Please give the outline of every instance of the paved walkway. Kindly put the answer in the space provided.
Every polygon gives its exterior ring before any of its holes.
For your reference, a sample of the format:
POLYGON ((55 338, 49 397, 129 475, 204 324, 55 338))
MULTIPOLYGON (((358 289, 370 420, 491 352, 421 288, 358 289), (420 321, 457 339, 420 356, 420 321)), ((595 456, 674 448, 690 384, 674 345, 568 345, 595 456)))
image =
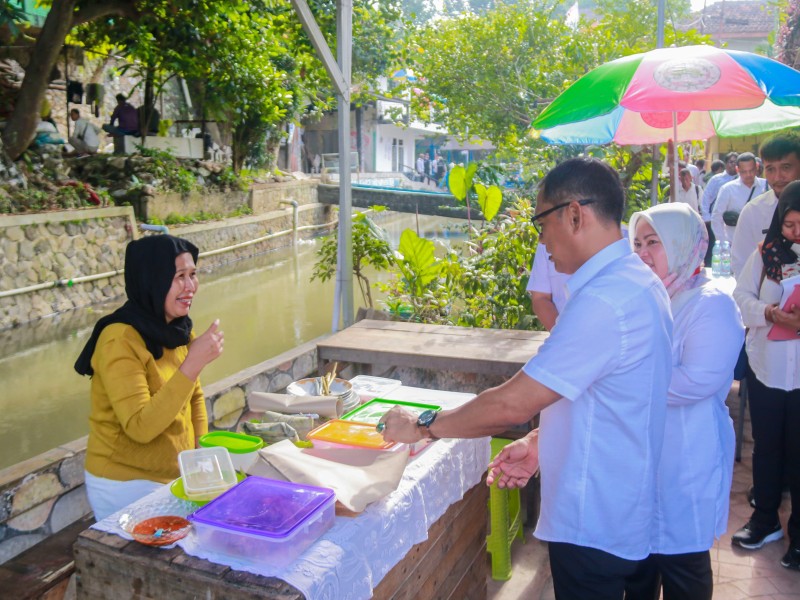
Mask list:
MULTIPOLYGON (((749 415, 745 417, 744 438, 741 463, 735 463, 728 531, 710 550, 715 579, 714 600, 737 600, 755 598, 766 600, 800 600, 800 572, 790 571, 780 566, 780 560, 788 546, 788 538, 768 544, 756 551, 747 551, 731 545, 731 535, 747 521, 751 513, 747 498, 747 492, 752 482, 752 444, 749 415)), ((489 600, 549 600, 554 598, 551 585, 545 545, 532 537, 531 530, 526 528, 526 544, 515 543, 512 551, 514 574, 508 582, 489 581, 489 600)), ((734 384, 728 399, 731 415, 736 423, 739 411, 738 384, 734 384)), ((785 530, 790 504, 786 494, 779 514, 785 530)))

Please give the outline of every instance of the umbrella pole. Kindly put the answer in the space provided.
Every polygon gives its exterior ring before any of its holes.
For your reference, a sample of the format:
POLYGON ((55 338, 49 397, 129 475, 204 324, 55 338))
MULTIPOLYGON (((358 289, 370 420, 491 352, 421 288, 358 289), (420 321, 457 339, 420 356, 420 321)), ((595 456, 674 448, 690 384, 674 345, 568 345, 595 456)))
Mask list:
POLYGON ((672 113, 673 133, 673 162, 671 170, 670 185, 670 202, 675 202, 677 198, 678 165, 677 131, 677 114, 674 110, 672 113))
POLYGON ((660 146, 655 143, 652 147, 652 157, 651 180, 651 206, 654 206, 658 204, 658 185, 660 166, 660 162, 659 158, 660 154, 660 146))

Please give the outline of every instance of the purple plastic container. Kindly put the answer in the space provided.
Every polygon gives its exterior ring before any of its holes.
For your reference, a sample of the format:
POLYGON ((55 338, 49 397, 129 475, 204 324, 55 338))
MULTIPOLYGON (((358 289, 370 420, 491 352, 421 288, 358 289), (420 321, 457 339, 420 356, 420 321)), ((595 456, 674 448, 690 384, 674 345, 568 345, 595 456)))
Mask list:
POLYGON ((335 493, 329 489, 251 476, 188 517, 193 523, 200 542, 213 551, 235 557, 283 568, 290 564, 332 526, 335 516, 335 493))

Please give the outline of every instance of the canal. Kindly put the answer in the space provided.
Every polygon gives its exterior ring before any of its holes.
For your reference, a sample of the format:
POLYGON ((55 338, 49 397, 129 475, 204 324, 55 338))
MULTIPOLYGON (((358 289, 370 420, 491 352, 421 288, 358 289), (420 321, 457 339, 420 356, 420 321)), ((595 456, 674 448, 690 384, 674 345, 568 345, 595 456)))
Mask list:
MULTIPOLYGON (((331 328, 333 304, 333 282, 310 281, 320 243, 318 239, 300 243, 296 249, 284 249, 229 264, 200 275, 200 288, 191 310, 196 332, 201 333, 218 317, 225 334, 225 353, 202 372, 201 381, 209 384, 329 332, 331 328)), ((90 380, 76 374, 72 366, 98 318, 114 310, 123 302, 122 298, 116 302, 75 311, 3 332, 0 338, 0 415, 0 470, 87 434, 90 380)), ((462 239, 463 220, 419 216, 420 235, 446 242, 462 239)), ((394 214, 383 216, 381 223, 396 248, 402 229, 417 227, 414 215, 394 214)), ((374 281, 387 279, 387 274, 375 274, 374 281)), ((356 285, 355 305, 362 305, 356 285)))

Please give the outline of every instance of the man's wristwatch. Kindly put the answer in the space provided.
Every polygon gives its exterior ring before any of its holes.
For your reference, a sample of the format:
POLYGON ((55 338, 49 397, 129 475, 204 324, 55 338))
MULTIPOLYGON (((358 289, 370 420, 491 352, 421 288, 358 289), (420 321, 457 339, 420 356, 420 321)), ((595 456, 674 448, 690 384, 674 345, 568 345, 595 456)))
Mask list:
POLYGON ((419 415, 417 422, 417 427, 424 427, 427 431, 428 437, 434 440, 440 439, 432 433, 430 429, 435 420, 438 415, 438 411, 428 409, 430 410, 426 410, 419 415))

